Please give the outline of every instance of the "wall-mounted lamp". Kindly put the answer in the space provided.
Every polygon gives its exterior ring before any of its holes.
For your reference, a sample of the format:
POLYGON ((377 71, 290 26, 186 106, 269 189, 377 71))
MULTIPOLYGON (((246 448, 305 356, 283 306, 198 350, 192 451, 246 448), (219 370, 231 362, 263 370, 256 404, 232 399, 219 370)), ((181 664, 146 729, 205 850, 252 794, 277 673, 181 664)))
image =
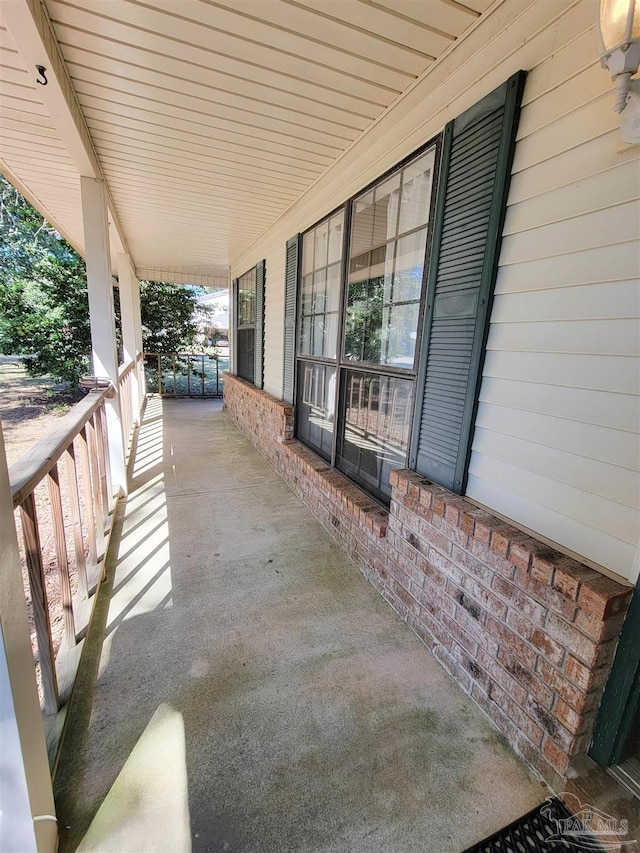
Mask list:
POLYGON ((621 113, 625 108, 633 74, 637 73, 640 62, 640 3, 635 0, 601 0, 600 9, 600 33, 602 66, 608 68, 612 78, 617 84, 615 111, 621 113))
MULTIPOLYGON (((629 100, 634 103, 631 111, 635 116, 635 120, 630 116, 625 116, 625 125, 634 125, 637 134, 640 120, 640 80, 631 80, 633 74, 637 73, 640 62, 640 0, 600 0, 600 40, 602 65, 608 69, 617 86, 614 110, 619 113, 623 112, 629 100)), ((629 141, 640 141, 638 138, 629 141)))

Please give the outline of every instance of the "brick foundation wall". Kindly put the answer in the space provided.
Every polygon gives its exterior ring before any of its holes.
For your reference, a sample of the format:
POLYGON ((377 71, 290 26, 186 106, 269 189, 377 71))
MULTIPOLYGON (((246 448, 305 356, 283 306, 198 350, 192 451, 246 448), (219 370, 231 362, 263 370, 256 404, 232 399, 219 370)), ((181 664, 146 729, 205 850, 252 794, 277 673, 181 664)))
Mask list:
POLYGON ((293 439, 293 407, 228 374, 225 378, 225 407, 243 432, 265 456, 370 581, 462 687, 476 701, 519 754, 553 786, 560 791, 571 758, 587 750, 605 682, 609 673, 632 590, 548 547, 464 499, 410 471, 396 471, 391 475, 392 495, 389 513, 381 509, 372 499, 305 446, 293 439))

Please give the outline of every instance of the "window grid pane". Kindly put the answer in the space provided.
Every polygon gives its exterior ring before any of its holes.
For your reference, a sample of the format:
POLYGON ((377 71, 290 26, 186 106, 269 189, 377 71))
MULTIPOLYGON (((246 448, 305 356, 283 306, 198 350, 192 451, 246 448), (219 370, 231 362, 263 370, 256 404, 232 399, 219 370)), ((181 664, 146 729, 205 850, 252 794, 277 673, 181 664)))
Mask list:
POLYGON ((343 248, 344 212, 340 212, 325 220, 304 235, 302 264, 303 274, 301 297, 300 333, 298 347, 298 354, 333 360, 337 358, 338 319, 341 281, 340 266, 343 248))
POLYGON ((407 368, 414 366, 426 246, 435 153, 432 149, 354 201, 352 224, 344 356, 345 360, 407 368), (414 309, 402 311, 396 309, 401 303, 414 309))
POLYGON ((298 362, 297 436, 327 460, 331 458, 333 440, 336 381, 336 366, 303 361, 298 362))
POLYGON ((302 246, 297 373, 296 436, 385 504, 390 498, 389 473, 407 465, 413 411, 414 377, 406 372, 414 370, 421 306, 436 148, 432 147, 352 200, 347 276, 342 294, 345 210, 325 219, 303 236, 302 246), (344 352, 337 351, 340 311, 344 310, 344 352))
POLYGON ((238 328, 255 326, 256 318, 256 272, 254 268, 242 276, 238 279, 238 328))
POLYGON ((390 498, 389 474, 393 470, 405 467, 407 455, 412 410, 413 380, 351 370, 344 370, 343 375, 343 399, 341 409, 341 419, 344 425, 344 433, 340 442, 339 457, 340 468, 356 480, 362 483, 375 495, 383 499, 390 498))
POLYGON ((240 377, 252 383, 255 381, 255 335, 256 313, 256 271, 255 267, 238 279, 238 313, 237 336, 237 372, 240 377))

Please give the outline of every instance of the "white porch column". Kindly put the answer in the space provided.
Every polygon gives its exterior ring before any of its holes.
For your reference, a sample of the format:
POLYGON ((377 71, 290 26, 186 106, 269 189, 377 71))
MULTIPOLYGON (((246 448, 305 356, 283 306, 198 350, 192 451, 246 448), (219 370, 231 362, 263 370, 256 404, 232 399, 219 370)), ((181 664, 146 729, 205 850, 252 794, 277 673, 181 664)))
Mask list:
POLYGON ((112 479, 114 486, 126 494, 127 488, 123 433, 118 391, 118 360, 116 342, 107 208, 105 183, 90 177, 81 176, 81 191, 91 332, 93 371, 96 376, 108 378, 116 389, 115 396, 107 400, 107 427, 112 479))
POLYGON ((0 425, 0 572, 0 737, 3 771, 0 775, 0 796, 3 812, 0 816, 0 849, 38 850, 42 853, 54 853, 57 847, 57 825, 42 715, 37 690, 26 605, 1 424, 0 425))
MULTIPOLYGON (((139 294, 139 283, 134 273, 129 255, 120 253, 118 257, 118 273, 124 355, 124 362, 136 361, 137 353, 142 351, 138 344, 142 341, 139 294)), ((136 368, 131 386, 132 392, 132 410, 135 414, 135 420, 139 423, 139 414, 142 397, 142 391, 140 385, 140 373, 136 362, 136 368)))
MULTIPOLYGON (((144 353, 144 347, 141 318, 141 306, 140 283, 134 271, 133 276, 134 285, 133 289, 134 309, 136 316, 140 318, 140 322, 136 327, 135 331, 136 335, 136 342, 135 340, 136 351, 142 354, 144 353)), ((144 367, 144 362, 140 362, 139 367, 139 406, 141 409, 146 392, 146 385, 144 367)))

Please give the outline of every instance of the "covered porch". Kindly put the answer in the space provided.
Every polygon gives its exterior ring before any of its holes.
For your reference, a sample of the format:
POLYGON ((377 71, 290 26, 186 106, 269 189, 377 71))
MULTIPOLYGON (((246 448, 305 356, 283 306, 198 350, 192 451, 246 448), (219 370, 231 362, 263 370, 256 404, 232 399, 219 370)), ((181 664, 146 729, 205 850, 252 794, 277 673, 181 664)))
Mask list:
POLYGON ((523 814, 545 798, 546 791, 419 640, 404 625, 268 463, 242 435, 219 401, 178 401, 149 398, 132 459, 129 495, 119 505, 106 572, 69 713, 63 750, 54 781, 62 851, 184 850, 277 851, 411 851, 422 849, 460 851, 523 814))
MULTIPOLYGON (((640 147, 630 117, 640 98, 634 81, 623 120, 614 108, 633 71, 615 84, 599 64, 597 0, 93 0, 0 0, 0 171, 86 260, 94 390, 17 470, 7 472, 0 439, 0 672, 11 739, 23 849, 64 849, 461 850, 544 799, 540 778, 559 794, 594 772, 637 758, 640 717, 640 535, 638 216, 640 147), (221 404, 146 399, 139 280, 230 289, 230 369, 221 404), (71 666, 57 658, 50 632, 34 487, 46 483, 71 666), (18 542, 36 603, 41 696, 36 688, 18 542), (64 525, 63 467, 69 476, 72 524, 64 525), (123 339, 116 339, 113 286, 119 287, 123 339)), ((638 782, 603 803, 605 814, 637 819, 638 782)), ((579 802, 593 804, 599 793, 582 788, 579 802)))

